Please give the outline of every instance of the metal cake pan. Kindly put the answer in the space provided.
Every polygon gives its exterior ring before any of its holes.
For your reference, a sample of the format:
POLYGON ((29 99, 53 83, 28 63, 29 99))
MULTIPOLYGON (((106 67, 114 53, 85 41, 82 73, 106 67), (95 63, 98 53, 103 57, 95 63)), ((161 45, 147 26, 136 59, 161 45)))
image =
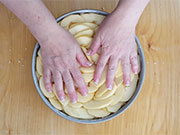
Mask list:
MULTIPOLYGON (((105 117, 101 118, 97 118, 90 120, 85 120, 72 117, 61 111, 60 111, 53 107, 46 97, 43 94, 40 89, 38 81, 36 74, 36 59, 37 53, 39 49, 40 48, 39 43, 36 43, 33 53, 32 60, 32 75, 35 86, 38 93, 45 104, 54 112, 60 116, 66 119, 74 122, 86 124, 90 124, 101 123, 112 119, 118 116, 124 112, 124 111, 130 107, 130 106, 135 100, 139 94, 140 91, 142 87, 145 75, 145 59, 144 55, 143 50, 140 43, 138 39, 138 37, 135 38, 137 45, 138 49, 138 53, 140 57, 140 66, 141 70, 139 74, 139 79, 137 84, 136 89, 129 101, 121 108, 116 112, 105 117)), ((90 13, 94 13, 107 16, 109 13, 102 11, 98 10, 94 10, 86 9, 84 10, 78 10, 67 13, 63 15, 56 19, 57 22, 61 21, 64 18, 70 15, 75 14, 90 13)))

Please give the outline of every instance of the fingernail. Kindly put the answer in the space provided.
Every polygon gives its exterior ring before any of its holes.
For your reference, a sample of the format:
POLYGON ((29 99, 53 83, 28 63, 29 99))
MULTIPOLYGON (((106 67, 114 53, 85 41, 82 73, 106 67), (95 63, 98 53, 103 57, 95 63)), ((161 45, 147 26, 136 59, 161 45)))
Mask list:
POLYGON ((63 101, 62 102, 66 99, 62 96, 58 98, 61 100, 59 101, 63 101))
POLYGON ((139 70, 138 68, 134 70, 136 71, 133 73, 138 74, 139 70))
POLYGON ((130 81, 129 80, 125 82, 125 86, 130 86, 130 81))
POLYGON ((71 100, 72 103, 76 103, 78 101, 74 98, 72 99, 71 100))
POLYGON ((109 85, 108 88, 110 90, 112 90, 112 85, 109 85))
POLYGON ((87 55, 89 55, 93 52, 92 51, 90 48, 87 52, 87 55))
POLYGON ((138 74, 138 71, 133 72, 136 74, 138 74))
POLYGON ((100 79, 96 79, 94 80, 95 84, 98 84, 99 80, 100 79))
POLYGON ((59 100, 63 102, 65 99, 63 95, 62 97, 62 95, 58 90, 57 95, 59 99, 59 100))
POLYGON ((50 93, 53 91, 50 89, 46 90, 50 93))
POLYGON ((89 94, 85 91, 83 92, 82 93, 83 96, 87 96, 89 94))
POLYGON ((88 61, 87 62, 86 64, 89 66, 92 66, 92 63, 88 61))

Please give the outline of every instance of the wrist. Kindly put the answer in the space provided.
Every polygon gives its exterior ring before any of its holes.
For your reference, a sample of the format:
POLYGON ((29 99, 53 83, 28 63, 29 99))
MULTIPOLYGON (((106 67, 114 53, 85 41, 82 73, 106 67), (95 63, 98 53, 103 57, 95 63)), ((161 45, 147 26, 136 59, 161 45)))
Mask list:
POLYGON ((58 30, 62 31, 60 30, 64 28, 62 28, 55 22, 45 22, 41 24, 37 24, 36 26, 32 25, 33 26, 28 26, 28 27, 32 33, 33 35, 41 45, 42 46, 46 44, 43 44, 51 39, 51 38, 57 30, 60 31, 58 30))
POLYGON ((119 0, 119 2, 117 6, 113 12, 113 14, 114 14, 119 17, 121 21, 123 21, 129 25, 130 25, 135 28, 137 23, 138 23, 138 19, 139 20, 142 13, 147 4, 148 4, 149 0, 119 0))
POLYGON ((140 15, 138 14, 136 14, 130 11, 126 11, 122 10, 124 11, 118 9, 118 10, 113 11, 113 13, 112 13, 118 20, 116 21, 122 22, 120 23, 131 28, 134 28, 134 30, 136 26, 140 17, 140 15))
POLYGON ((135 31, 135 28, 138 21, 138 18, 136 21, 136 18, 133 18, 133 19, 127 14, 126 16, 124 13, 117 11, 113 11, 113 13, 111 13, 111 20, 113 20, 113 23, 119 24, 117 25, 121 30, 123 28, 127 30, 134 31, 135 31))

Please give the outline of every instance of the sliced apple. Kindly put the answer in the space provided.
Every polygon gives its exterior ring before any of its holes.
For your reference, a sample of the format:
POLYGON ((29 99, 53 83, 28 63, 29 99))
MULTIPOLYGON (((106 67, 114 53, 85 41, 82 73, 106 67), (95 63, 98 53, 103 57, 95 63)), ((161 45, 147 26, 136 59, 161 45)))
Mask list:
POLYGON ((87 84, 89 82, 93 79, 93 74, 91 73, 83 73, 82 75, 84 79, 84 80, 87 84))
POLYGON ((86 22, 82 22, 78 23, 71 23, 69 26, 69 28, 71 28, 77 25, 85 25, 89 27, 94 30, 94 29, 98 27, 98 25, 94 23, 86 22))
POLYGON ((75 26, 69 29, 69 32, 73 35, 74 35, 84 30, 90 29, 89 28, 89 26, 83 25, 75 25, 75 26))
POLYGON ((79 102, 75 103, 71 103, 70 101, 69 106, 70 106, 74 108, 81 108, 82 107, 82 103, 77 103, 79 102))
POLYGON ((59 96, 58 98, 57 93, 54 83, 53 86, 53 92, 60 103, 64 106, 66 106, 70 101, 69 97, 67 96, 66 96, 64 101, 59 100, 59 96))
POLYGON ((86 21, 81 17, 82 16, 75 14, 77 15, 70 15, 64 18, 60 23, 61 26, 67 29, 68 29, 70 24, 73 23, 77 23, 86 21))
POLYGON ((36 71, 36 75, 38 80, 40 80, 41 75, 36 71))
POLYGON ((95 54, 91 56, 92 59, 95 64, 97 64, 97 63, 99 56, 98 54, 95 54))
MULTIPOLYGON (((114 94, 117 88, 116 83, 115 85, 114 83, 113 88, 114 89, 106 91, 104 94, 99 97, 94 97, 94 100, 103 100, 108 98, 114 94)), ((97 90, 97 92, 98 92, 98 91, 97 90)))
POLYGON ((106 80, 107 67, 106 66, 102 74, 100 81, 99 81, 97 85, 94 81, 93 79, 90 83, 90 85, 93 85, 98 88, 103 85, 106 80))
POLYGON ((69 115, 76 118, 87 119, 91 119, 94 117, 92 116, 91 115, 87 113, 86 109, 82 108, 73 108, 68 105, 63 107, 65 112, 69 115))
POLYGON ((85 47, 81 47, 82 50, 87 58, 90 62, 93 62, 90 56, 87 55, 87 49, 85 47))
POLYGON ((61 110, 62 110, 62 106, 59 102, 59 101, 53 98, 48 98, 50 102, 56 109, 61 110))
POLYGON ((109 115, 111 113, 109 112, 105 109, 88 109, 87 112, 91 115, 95 117, 104 117, 109 115))
POLYGON ((135 75, 134 78, 131 83, 129 87, 125 87, 125 92, 121 100, 119 101, 124 102, 125 102, 129 100, 133 94, 136 89, 138 79, 138 75, 135 75))
POLYGON ((42 58, 41 55, 40 48, 37 53, 40 58, 42 58))
POLYGON ((106 93, 107 90, 108 92, 108 87, 107 89, 105 82, 97 91, 95 95, 95 97, 100 97, 105 93, 106 93))
POLYGON ((80 67, 80 71, 84 73, 89 73, 93 74, 93 73, 95 70, 95 66, 93 64, 93 66, 86 68, 88 67, 80 67))
POLYGON ((78 97, 77 101, 81 103, 85 103, 91 100, 92 100, 92 99, 94 95, 93 93, 86 95, 88 96, 82 96, 78 91, 77 95, 78 97))
POLYGON ((108 106, 107 108, 108 112, 117 112, 121 107, 124 103, 122 102, 118 102, 118 103, 112 106, 108 106))
POLYGON ((38 73, 38 74, 42 76, 43 74, 43 67, 42 62, 40 56, 37 56, 36 61, 36 69, 38 73))
POLYGON ((97 24, 88 22, 84 22, 83 24, 88 26, 93 29, 97 28, 99 26, 97 24))
POLYGON ((81 36, 77 38, 76 39, 78 43, 79 43, 81 47, 86 47, 87 49, 90 45, 92 41, 92 37, 86 36, 81 36))
POLYGON ((95 32, 91 29, 89 28, 87 29, 86 29, 75 34, 74 37, 77 38, 81 36, 87 36, 92 37, 94 33, 95 32))
POLYGON ((101 25, 101 23, 105 17, 105 16, 97 14, 91 13, 87 14, 82 14, 80 15, 84 18, 85 22, 95 23, 99 25, 100 23, 101 25))
POLYGON ((51 98, 55 96, 54 95, 52 92, 48 92, 45 87, 43 77, 40 77, 39 84, 41 90, 45 97, 46 96, 47 98, 51 98))
POLYGON ((112 96, 113 100, 111 104, 110 105, 112 106, 118 103, 122 98, 124 94, 125 90, 125 86, 124 85, 120 85, 117 89, 114 95, 112 96))
POLYGON ((119 62, 116 70, 115 77, 117 78, 123 75, 121 63, 119 62))
POLYGON ((123 76, 118 76, 120 77, 116 77, 115 76, 114 81, 118 87, 123 83, 123 76))
POLYGON ((88 88, 88 92, 89 94, 92 93, 96 92, 98 89, 96 86, 92 85, 88 86, 90 87, 86 87, 88 88))
POLYGON ((101 109, 106 107, 110 105, 113 100, 112 97, 110 97, 104 100, 100 100, 98 101, 96 100, 92 100, 88 102, 83 105, 85 107, 83 108, 90 109, 101 109))

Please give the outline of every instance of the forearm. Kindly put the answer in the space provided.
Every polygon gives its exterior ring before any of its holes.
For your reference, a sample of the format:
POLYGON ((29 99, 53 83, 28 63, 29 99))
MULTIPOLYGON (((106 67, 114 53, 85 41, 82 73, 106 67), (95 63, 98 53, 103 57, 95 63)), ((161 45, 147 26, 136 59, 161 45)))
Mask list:
POLYGON ((121 17, 119 18, 125 21, 129 23, 127 24, 131 24, 134 25, 134 28, 138 22, 139 19, 145 8, 149 2, 151 0, 119 0, 119 2, 115 10, 113 11, 121 17))
POLYGON ((55 20, 55 19, 49 11, 45 6, 41 0, 0 0, 5 6, 9 9, 25 24, 30 30, 37 40, 43 41, 48 39, 48 35, 54 31, 58 26, 55 20))

